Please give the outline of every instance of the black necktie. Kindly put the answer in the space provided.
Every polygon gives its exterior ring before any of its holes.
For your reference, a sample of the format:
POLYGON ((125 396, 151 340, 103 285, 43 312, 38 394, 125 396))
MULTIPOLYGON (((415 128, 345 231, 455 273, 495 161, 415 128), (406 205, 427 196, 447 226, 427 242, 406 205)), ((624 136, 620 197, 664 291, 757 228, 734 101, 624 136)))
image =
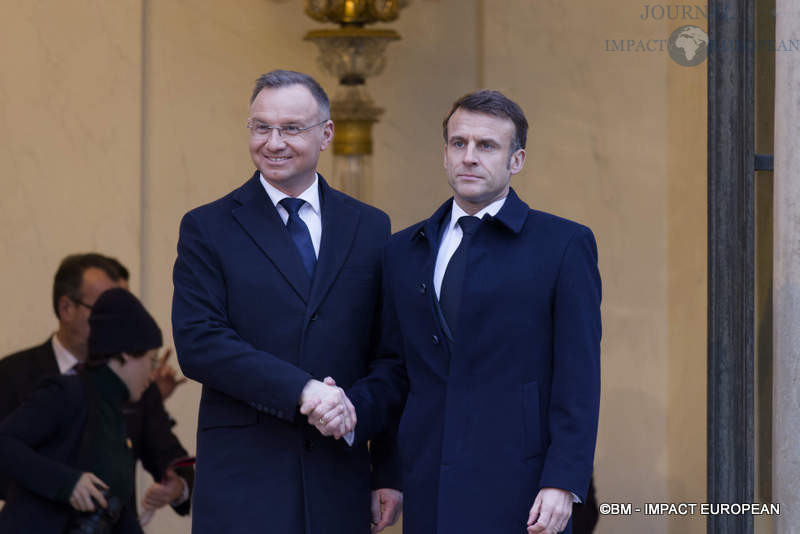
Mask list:
POLYGON ((310 278, 313 277, 316 261, 316 257, 309 229, 300 217, 298 213, 305 201, 297 198, 286 197, 279 202, 287 211, 289 215, 286 225, 288 231, 295 244, 300 255, 304 266, 310 278))
POLYGON ((477 216, 462 216, 457 220, 463 231, 463 236, 458 247, 452 256, 447 266, 441 287, 439 300, 441 309, 448 326, 455 336, 456 325, 466 271, 467 258, 470 242, 481 221, 477 216))

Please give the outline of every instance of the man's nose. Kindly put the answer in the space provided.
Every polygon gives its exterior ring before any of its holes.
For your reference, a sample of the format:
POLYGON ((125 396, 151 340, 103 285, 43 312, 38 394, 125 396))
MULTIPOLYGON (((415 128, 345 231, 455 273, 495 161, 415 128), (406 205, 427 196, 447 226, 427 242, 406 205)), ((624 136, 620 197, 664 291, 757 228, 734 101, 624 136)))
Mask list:
POLYGON ((464 156, 464 162, 470 164, 476 164, 478 160, 477 159, 477 152, 474 143, 468 143, 464 156))
POLYGON ((269 148, 275 148, 283 146, 284 140, 277 128, 272 128, 267 135, 265 143, 269 148))

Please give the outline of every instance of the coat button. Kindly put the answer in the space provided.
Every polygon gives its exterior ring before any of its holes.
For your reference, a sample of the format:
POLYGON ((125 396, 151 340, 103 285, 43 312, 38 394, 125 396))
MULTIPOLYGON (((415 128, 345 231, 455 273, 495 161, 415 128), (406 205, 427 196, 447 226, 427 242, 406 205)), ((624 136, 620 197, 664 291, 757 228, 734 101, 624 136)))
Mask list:
POLYGON ((311 452, 314 448, 314 442, 310 439, 305 439, 304 444, 304 446, 305 450, 311 452))
POLYGON ((419 292, 421 295, 425 295, 427 291, 427 284, 423 282, 419 284, 419 292))
POLYGON ((434 345, 439 345, 440 341, 437 335, 433 334, 435 335, 432 335, 432 341, 434 345))
POLYGON ((318 319, 318 315, 316 312, 311 316, 310 320, 313 322, 317 320, 318 319))

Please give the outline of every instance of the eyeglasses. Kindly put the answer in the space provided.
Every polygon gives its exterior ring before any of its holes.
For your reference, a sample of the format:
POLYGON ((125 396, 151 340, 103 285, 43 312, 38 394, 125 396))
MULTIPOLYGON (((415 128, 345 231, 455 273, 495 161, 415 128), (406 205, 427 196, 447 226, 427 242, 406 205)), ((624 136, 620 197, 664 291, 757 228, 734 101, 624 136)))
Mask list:
POLYGON ((77 298, 71 297, 70 295, 69 299, 79 306, 83 306, 87 308, 87 309, 91 311, 94 307, 90 305, 77 298))
POLYGON ((290 137, 299 135, 315 127, 326 123, 330 119, 327 119, 307 127, 301 127, 294 125, 282 126, 272 126, 257 120, 249 119, 247 125, 251 132, 251 136, 266 137, 270 136, 272 130, 277 130, 279 137, 283 137, 284 134, 290 137))

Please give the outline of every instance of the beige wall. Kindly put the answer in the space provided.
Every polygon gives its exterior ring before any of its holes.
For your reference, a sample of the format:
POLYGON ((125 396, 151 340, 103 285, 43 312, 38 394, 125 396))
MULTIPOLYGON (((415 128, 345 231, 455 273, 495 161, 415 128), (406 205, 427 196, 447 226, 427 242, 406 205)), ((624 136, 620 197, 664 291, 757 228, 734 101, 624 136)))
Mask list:
POLYGON ((61 258, 73 250, 102 249, 133 264, 138 264, 140 220, 140 49, 139 2, 134 0, 106 3, 87 0, 70 2, 19 2, 4 5, 0 25, 0 148, 2 175, 0 179, 0 255, 2 259, 3 329, 0 338, 0 351, 4 352, 44 340, 55 324, 51 301, 52 277, 61 258))
MULTIPOLYGON (((387 70, 368 87, 386 113, 375 129, 373 202, 391 215, 396 231, 428 215, 450 194, 442 170, 440 120, 455 97, 481 86, 501 89, 524 106, 532 126, 525 171, 512 184, 532 206, 583 222, 596 231, 604 286, 603 394, 596 466, 598 500, 612 502, 703 501, 705 492, 705 238, 706 108, 705 66, 686 68, 675 65, 665 53, 606 52, 605 39, 665 39, 681 21, 641 21, 643 4, 629 0, 598 2, 451 0, 417 0, 394 25, 404 39, 389 46, 387 70)), ((179 218, 186 210, 228 192, 251 174, 245 124, 250 87, 256 75, 276 67, 308 71, 334 93, 334 81, 316 66, 316 49, 300 37, 318 24, 303 16, 301 1, 238 0, 234 2, 129 0, 114 2, 49 0, 5 6, 0 30, 0 116, 0 157, 5 169, 0 184, 0 250, 4 259, 1 351, 6 352, 39 342, 54 328, 49 301, 51 277, 61 257, 71 251, 95 249, 117 256, 133 270, 133 284, 168 334, 171 280, 179 218)), ((598 532, 703 532, 700 518, 682 522, 636 515, 626 518, 602 517, 598 532)), ((193 451, 199 385, 185 385, 167 402, 182 442, 193 451)), ((189 532, 189 522, 167 511, 158 514, 148 533, 189 532)), ((325 153, 319 169, 331 173, 331 156, 325 153)))
MULTIPOLYGON (((596 466, 597 495, 600 502, 630 502, 635 507, 645 502, 703 502, 705 494, 705 438, 706 108, 706 67, 687 68, 676 65, 666 53, 606 52, 606 39, 665 39, 677 25, 692 23, 705 27, 705 21, 642 21, 643 3, 618 0, 614 2, 485 2, 484 85, 498 88, 517 98, 533 123, 526 171, 514 179, 517 190, 535 207, 581 221, 591 227, 597 236, 604 287, 603 389, 596 466)), ((703 519, 667 521, 634 513, 632 517, 602 517, 597 532, 705 532, 703 519)))

